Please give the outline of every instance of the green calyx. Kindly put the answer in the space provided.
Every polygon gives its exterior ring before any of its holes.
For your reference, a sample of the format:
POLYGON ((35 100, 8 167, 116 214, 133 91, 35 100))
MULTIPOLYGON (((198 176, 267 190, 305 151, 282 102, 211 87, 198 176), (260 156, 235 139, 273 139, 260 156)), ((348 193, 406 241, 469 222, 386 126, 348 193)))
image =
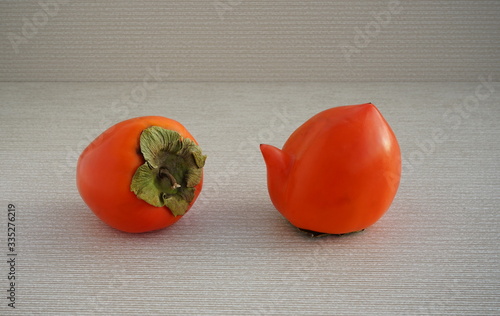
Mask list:
POLYGON ((144 129, 140 137, 140 149, 146 162, 137 169, 132 179, 130 189, 141 199, 156 207, 167 206, 174 216, 183 215, 187 210, 195 195, 195 186, 200 183, 206 158, 201 152, 201 148, 190 139, 181 137, 177 132, 156 126, 144 129))

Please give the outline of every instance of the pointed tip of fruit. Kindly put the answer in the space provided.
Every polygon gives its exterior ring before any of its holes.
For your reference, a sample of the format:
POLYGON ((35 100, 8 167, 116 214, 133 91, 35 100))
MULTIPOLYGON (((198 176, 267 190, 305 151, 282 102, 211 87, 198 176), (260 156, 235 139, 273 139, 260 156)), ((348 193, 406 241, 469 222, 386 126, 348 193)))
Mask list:
POLYGON ((270 160, 277 161, 281 160, 282 151, 278 148, 274 146, 266 144, 260 144, 260 149, 266 163, 270 162, 270 160))
POLYGON ((370 102, 368 103, 358 105, 358 108, 360 112, 365 114, 366 115, 377 115, 379 114, 379 110, 378 109, 373 103, 370 102))
POLYGON ((259 146, 261 150, 264 148, 272 146, 272 145, 265 144, 261 143, 259 146))
POLYGON ((369 102, 368 103, 362 104, 365 108, 369 109, 373 109, 377 107, 373 104, 374 103, 369 102))
POLYGON ((266 144, 260 144, 260 150, 267 164, 268 160, 268 159, 272 159, 271 156, 280 156, 281 154, 281 150, 274 146, 266 144))
POLYGON ((262 152, 263 148, 265 148, 272 145, 264 144, 261 143, 259 146, 262 152))
POLYGON ((283 175, 287 174, 293 162, 293 158, 289 154, 284 152, 280 149, 274 146, 265 144, 261 144, 260 149, 267 167, 271 172, 275 172, 280 171, 283 175))

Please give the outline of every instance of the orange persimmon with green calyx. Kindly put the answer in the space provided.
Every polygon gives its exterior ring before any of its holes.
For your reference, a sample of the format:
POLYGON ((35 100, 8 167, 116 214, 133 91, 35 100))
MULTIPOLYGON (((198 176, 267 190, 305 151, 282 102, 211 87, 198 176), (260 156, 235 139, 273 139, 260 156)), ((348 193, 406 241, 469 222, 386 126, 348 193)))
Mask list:
POLYGON ((268 180, 268 190, 273 204, 280 213, 293 225, 312 234, 343 234, 362 230, 373 224, 383 216, 390 206, 396 194, 399 185, 401 173, 401 153, 397 140, 391 128, 376 107, 370 103, 357 105, 336 107, 324 111, 314 116, 298 128, 288 139, 281 150, 270 145, 260 145, 267 166, 268 180))
POLYGON ((203 181, 203 169, 206 158, 193 136, 178 121, 158 116, 147 116, 126 120, 111 127, 98 137, 83 151, 78 160, 76 177, 78 190, 85 203, 102 221, 119 230, 136 233, 157 230, 171 225, 180 219, 191 207, 201 192, 203 181))

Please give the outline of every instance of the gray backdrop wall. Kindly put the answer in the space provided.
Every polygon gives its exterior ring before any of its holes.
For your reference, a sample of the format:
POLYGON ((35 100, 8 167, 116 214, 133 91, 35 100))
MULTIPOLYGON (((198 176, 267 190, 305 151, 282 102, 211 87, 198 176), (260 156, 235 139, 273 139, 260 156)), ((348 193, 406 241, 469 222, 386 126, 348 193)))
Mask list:
POLYGON ((500 81, 500 1, 362 1, 206 0, 152 1, 0 0, 0 99, 0 212, 0 248, 0 315, 245 315, 397 315, 499 315, 500 307, 500 81), (260 142, 282 147, 291 133, 313 115, 333 106, 374 102, 396 133, 403 157, 402 181, 395 199, 385 216, 362 233, 313 239, 299 233, 274 207, 268 195, 266 169, 259 147, 260 142), (112 125, 126 119, 147 115, 165 116, 179 121, 194 135, 208 158, 204 170, 203 191, 191 210, 178 223, 161 231, 135 235, 122 233, 103 224, 81 199, 76 186, 76 163, 81 152, 95 138, 112 125), (222 82, 178 82, 174 81, 218 81, 222 82), (7 235, 14 226, 16 236, 7 235))
POLYGON ((477 81, 479 74, 490 73, 495 78, 500 77, 500 1, 407 1, 403 0, 363 1, 307 1, 227 0, 153 1, 115 0, 103 1, 41 0, 37 1, 0 1, 0 81, 131 81, 140 80, 155 71, 171 81, 477 81))

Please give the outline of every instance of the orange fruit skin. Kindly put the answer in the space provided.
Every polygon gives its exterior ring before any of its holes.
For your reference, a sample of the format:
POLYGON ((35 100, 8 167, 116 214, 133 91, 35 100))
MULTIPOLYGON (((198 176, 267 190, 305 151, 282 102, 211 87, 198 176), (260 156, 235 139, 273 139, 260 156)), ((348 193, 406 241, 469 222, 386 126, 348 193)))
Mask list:
POLYGON ((281 150, 268 145, 261 146, 268 169, 268 189, 272 202, 277 209, 290 223, 299 228, 323 233, 340 234, 358 231, 369 227, 381 218, 389 208, 397 192, 401 175, 401 157, 400 148, 394 133, 377 108, 371 103, 357 105, 336 107, 324 111, 314 116, 298 128, 288 139, 281 150))
MULTIPOLYGON (((171 225, 178 221, 183 216, 174 216, 167 207, 156 207, 138 198, 130 189, 131 180, 138 167, 144 163, 144 159, 140 150, 140 136, 143 130, 152 126, 158 126, 178 132, 182 137, 191 139, 197 144, 194 138, 183 125, 174 120, 159 116, 145 116, 131 119, 121 122, 111 127, 99 136, 83 151, 78 160, 76 172, 76 182, 79 193, 84 201, 97 217, 110 226, 125 232, 138 233, 162 229, 171 225)), ((202 179, 199 184, 195 186, 195 196, 189 206, 191 207, 201 192, 203 181, 202 179)))

